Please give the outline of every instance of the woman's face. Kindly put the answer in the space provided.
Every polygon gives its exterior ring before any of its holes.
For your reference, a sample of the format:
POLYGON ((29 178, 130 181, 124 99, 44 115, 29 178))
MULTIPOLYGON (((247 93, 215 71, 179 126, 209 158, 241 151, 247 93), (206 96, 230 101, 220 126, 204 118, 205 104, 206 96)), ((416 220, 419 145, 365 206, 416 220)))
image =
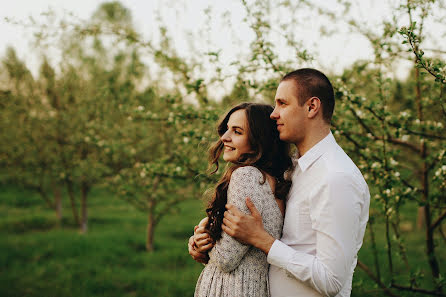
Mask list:
POLYGON ((224 152, 223 159, 227 162, 234 162, 238 161, 241 155, 252 151, 251 148, 248 137, 249 129, 245 110, 238 110, 232 113, 227 124, 227 129, 225 133, 221 136, 221 139, 224 144, 224 152))

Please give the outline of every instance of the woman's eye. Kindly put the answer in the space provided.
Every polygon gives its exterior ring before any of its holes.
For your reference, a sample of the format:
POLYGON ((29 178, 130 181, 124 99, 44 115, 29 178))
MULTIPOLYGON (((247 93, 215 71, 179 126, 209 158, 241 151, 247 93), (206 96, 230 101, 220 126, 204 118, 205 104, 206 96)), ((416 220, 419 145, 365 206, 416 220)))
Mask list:
POLYGON ((242 133, 236 130, 235 129, 235 134, 241 135, 242 133))

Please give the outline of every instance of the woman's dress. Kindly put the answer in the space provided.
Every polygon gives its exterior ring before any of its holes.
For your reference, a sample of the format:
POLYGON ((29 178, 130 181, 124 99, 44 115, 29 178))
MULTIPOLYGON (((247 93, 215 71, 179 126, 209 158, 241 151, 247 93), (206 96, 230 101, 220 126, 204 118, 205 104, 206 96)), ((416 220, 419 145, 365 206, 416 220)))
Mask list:
MULTIPOLYGON (((240 243, 222 231, 222 236, 209 253, 210 260, 203 270, 198 280, 195 291, 194 297, 239 297, 243 296, 256 297, 265 297, 269 295, 267 256, 260 250, 252 246, 240 243)), ((239 167, 232 173, 227 195, 228 202, 236 206, 242 213, 250 214, 245 202, 248 196, 262 216, 264 229, 275 238, 280 238, 283 224, 283 217, 270 186, 259 170, 252 166, 239 167)))

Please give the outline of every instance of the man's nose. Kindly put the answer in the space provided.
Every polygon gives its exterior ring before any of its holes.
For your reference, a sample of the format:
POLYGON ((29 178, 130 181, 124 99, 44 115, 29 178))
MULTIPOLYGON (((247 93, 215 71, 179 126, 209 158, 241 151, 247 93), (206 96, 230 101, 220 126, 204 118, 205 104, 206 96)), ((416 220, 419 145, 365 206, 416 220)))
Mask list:
POLYGON ((279 114, 278 113, 275 108, 271 114, 270 113, 270 118, 274 120, 277 120, 279 118, 279 114))

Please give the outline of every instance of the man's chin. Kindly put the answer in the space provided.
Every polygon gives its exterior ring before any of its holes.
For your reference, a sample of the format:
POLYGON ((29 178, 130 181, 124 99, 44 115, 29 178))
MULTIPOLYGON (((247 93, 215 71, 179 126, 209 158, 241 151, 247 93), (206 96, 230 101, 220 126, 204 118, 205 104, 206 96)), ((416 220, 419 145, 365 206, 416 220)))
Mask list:
POLYGON ((285 134, 283 133, 279 133, 279 139, 286 142, 287 140, 288 142, 288 140, 285 134))

